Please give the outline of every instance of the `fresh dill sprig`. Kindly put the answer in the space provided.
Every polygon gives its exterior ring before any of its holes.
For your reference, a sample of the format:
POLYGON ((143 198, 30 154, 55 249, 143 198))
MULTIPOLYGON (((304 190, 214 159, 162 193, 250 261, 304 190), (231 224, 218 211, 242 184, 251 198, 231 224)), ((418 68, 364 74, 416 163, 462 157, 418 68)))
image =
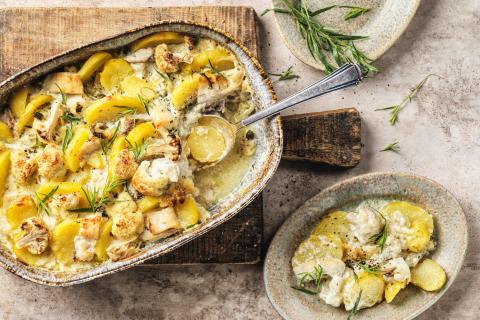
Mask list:
POLYGON ((37 204, 40 209, 44 211, 49 215, 51 214, 50 210, 47 205, 46 203, 56 192, 59 188, 59 185, 57 185, 47 194, 40 194, 44 197, 42 199, 37 192, 35 195, 37 200, 37 204))
POLYGON ((145 151, 146 147, 146 145, 143 139, 142 140, 140 144, 136 143, 136 141, 133 145, 128 139, 125 139, 128 145, 130 150, 134 153, 135 160, 138 161, 139 161, 145 151))
POLYGON ((291 286, 291 288, 299 291, 309 295, 315 295, 319 293, 311 290, 309 290, 308 289, 301 287, 295 286, 291 286))
POLYGON ((116 108, 122 109, 124 110, 120 112, 120 115, 123 116, 129 115, 136 114, 137 110, 136 107, 126 106, 113 106, 116 108))
POLYGON ((113 144, 118 135, 119 130, 120 126, 120 122, 118 122, 114 131, 112 135, 109 139, 101 141, 101 148, 104 155, 106 156, 108 152, 113 144))
POLYGON ((352 35, 348 35, 340 33, 331 29, 314 19, 314 17, 321 13, 336 7, 335 5, 318 10, 313 12, 309 10, 305 1, 301 0, 292 4, 287 0, 282 0, 287 8, 275 8, 267 10, 262 14, 271 11, 278 13, 288 14, 292 17, 302 37, 306 40, 308 49, 313 58, 324 66, 325 72, 330 73, 346 63, 353 62, 357 63, 361 68, 364 75, 374 72, 378 72, 377 68, 371 64, 372 60, 367 57, 355 46, 354 42, 360 40, 366 39, 366 36, 352 35), (327 54, 332 56, 330 58, 327 54))
POLYGON ((288 80, 296 78, 300 78, 300 76, 296 75, 292 69, 294 67, 292 66, 291 65, 288 69, 280 73, 270 73, 270 75, 278 77, 274 82, 276 82, 288 80))
POLYGON ((410 89, 410 93, 406 96, 403 99, 399 104, 390 106, 389 107, 379 108, 375 109, 375 111, 391 110, 390 112, 391 116, 389 120, 389 121, 391 125, 395 125, 398 120, 398 115, 403 108, 409 103, 411 102, 413 98, 420 90, 424 85, 430 76, 436 76, 441 78, 441 77, 435 74, 429 74, 421 80, 416 86, 410 89))
POLYGON ((117 189, 121 185, 125 183, 125 180, 119 179, 114 179, 107 182, 102 191, 97 187, 90 188, 86 187, 82 187, 82 191, 84 194, 88 204, 88 207, 68 210, 74 212, 97 212, 101 208, 114 202, 110 197, 110 193, 117 189))
POLYGON ((66 104, 66 96, 64 92, 56 82, 55 84, 58 89, 59 89, 61 96, 62 100, 62 104, 66 104))
POLYGON ((337 7, 341 8, 345 8, 350 9, 343 17, 345 21, 355 18, 368 12, 369 10, 370 12, 370 8, 366 8, 354 6, 342 5, 337 7))
POLYGON ((384 223, 384 224, 381 231, 377 234, 372 236, 371 239, 377 246, 381 248, 382 252, 383 250, 387 239, 388 233, 388 226, 387 221, 385 217, 381 212, 377 210, 372 207, 369 207, 373 210, 383 219, 384 223))
POLYGON ((313 281, 314 281, 317 290, 319 290, 322 278, 323 272, 323 268, 319 265, 317 266, 316 266, 312 272, 306 272, 300 273, 301 277, 300 282, 300 286, 303 286, 306 282, 313 281))
POLYGON ((347 320, 351 320, 359 311, 358 307, 359 307, 360 300, 362 295, 362 290, 360 290, 359 294, 355 302, 354 306, 351 311, 347 319, 347 320))
POLYGON ((399 143, 400 142, 396 141, 394 142, 389 144, 384 147, 380 152, 390 151, 397 152, 400 150, 399 143))

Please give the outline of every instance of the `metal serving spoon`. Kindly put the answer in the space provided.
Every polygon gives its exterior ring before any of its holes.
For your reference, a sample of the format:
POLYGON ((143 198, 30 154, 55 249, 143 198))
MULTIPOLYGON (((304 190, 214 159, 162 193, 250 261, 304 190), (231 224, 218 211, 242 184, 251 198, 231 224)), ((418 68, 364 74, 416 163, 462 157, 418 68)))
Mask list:
POLYGON ((235 124, 230 123, 225 119, 216 115, 205 115, 200 118, 198 122, 199 125, 211 126, 218 130, 223 136, 225 140, 225 150, 221 157, 216 161, 204 164, 200 167, 204 168, 212 166, 224 159, 229 153, 233 147, 235 142, 237 132, 241 129, 249 125, 268 117, 279 114, 280 112, 298 104, 319 96, 338 90, 344 89, 357 84, 362 80, 362 75, 361 70, 358 65, 350 63, 344 65, 326 77, 295 94, 265 109, 258 112, 235 124))

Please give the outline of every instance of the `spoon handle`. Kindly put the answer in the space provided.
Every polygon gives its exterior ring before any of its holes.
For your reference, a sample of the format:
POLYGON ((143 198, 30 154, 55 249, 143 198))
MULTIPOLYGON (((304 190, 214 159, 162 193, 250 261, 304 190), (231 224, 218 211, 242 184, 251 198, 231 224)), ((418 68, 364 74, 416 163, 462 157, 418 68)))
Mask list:
POLYGON ((277 114, 286 109, 308 100, 325 94, 331 92, 349 87, 358 84, 362 78, 361 71, 358 65, 350 63, 344 65, 326 77, 295 94, 263 110, 254 114, 238 123, 236 128, 241 128, 263 119, 277 114))

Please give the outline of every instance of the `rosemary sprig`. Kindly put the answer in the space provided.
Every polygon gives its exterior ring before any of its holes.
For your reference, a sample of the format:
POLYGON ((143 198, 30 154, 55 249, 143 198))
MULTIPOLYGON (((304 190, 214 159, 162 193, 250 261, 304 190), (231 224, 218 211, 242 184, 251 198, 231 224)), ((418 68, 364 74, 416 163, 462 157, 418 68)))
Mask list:
POLYGON ((138 111, 137 110, 135 107, 127 106, 113 106, 116 108, 122 109, 124 110, 120 112, 120 115, 123 116, 127 115, 134 114, 138 111))
POLYGON ((62 104, 66 104, 66 96, 64 92, 56 82, 55 84, 58 89, 59 89, 61 96, 62 100, 62 104))
POLYGON ((114 131, 112 135, 109 139, 101 141, 101 148, 104 155, 106 156, 108 152, 113 144, 118 135, 119 130, 120 126, 120 122, 118 122, 114 131))
POLYGON ((378 266, 368 266, 367 264, 363 263, 358 263, 357 266, 358 266, 366 272, 373 275, 378 275, 380 271, 378 266))
POLYGON ((391 110, 390 112, 391 116, 389 120, 390 124, 393 125, 398 121, 398 115, 403 108, 409 103, 411 102, 413 98, 420 90, 424 85, 430 76, 436 76, 441 78, 441 77, 435 74, 429 74, 421 80, 416 86, 410 89, 410 93, 405 97, 403 99, 399 104, 386 107, 382 108, 378 108, 374 110, 376 111, 391 110))
POLYGON ((125 139, 128 145, 130 150, 134 153, 135 160, 138 161, 142 156, 145 151, 146 147, 146 145, 143 139, 142 140, 140 144, 136 143, 136 141, 133 145, 128 139, 125 139))
POLYGON ((305 282, 314 281, 317 291, 318 289, 319 291, 323 273, 323 268, 319 265, 317 266, 316 266, 312 272, 308 272, 300 273, 301 277, 300 282, 300 286, 303 286, 305 282))
POLYGON ((353 45, 355 41, 366 39, 366 36, 347 35, 335 31, 325 26, 314 19, 316 15, 336 7, 336 6, 327 7, 313 12, 308 9, 306 4, 303 0, 292 4, 287 0, 282 0, 287 8, 274 8, 264 12, 273 11, 279 13, 291 15, 302 37, 306 40, 308 49, 313 58, 324 66, 326 72, 330 73, 342 65, 349 62, 356 62, 362 68, 362 72, 366 75, 372 72, 378 72, 377 68, 371 64, 372 61, 353 45), (330 54, 332 58, 326 56, 330 54))
POLYGON ((210 68, 213 73, 217 74, 223 78, 223 79, 227 80, 227 78, 223 75, 224 74, 220 72, 222 71, 217 70, 213 65, 210 59, 208 59, 208 61, 210 68))
POLYGON ((295 286, 291 286, 291 288, 299 291, 309 295, 314 295, 318 294, 318 292, 312 291, 302 287, 295 286))
POLYGON ((372 236, 370 240, 374 241, 377 246, 381 248, 382 252, 383 250, 387 239, 388 233, 388 226, 387 221, 383 214, 379 211, 371 207, 371 209, 375 211, 383 220, 384 224, 381 231, 377 234, 372 236))
POLYGON ((67 126, 66 125, 66 129, 64 137, 62 143, 62 152, 65 154, 67 148, 69 144, 72 139, 73 135, 73 125, 71 124, 67 126))
POLYGON ((155 65, 154 69, 164 81, 169 82, 167 81, 171 81, 168 75, 168 74, 161 72, 155 65))
POLYGON ((338 7, 341 8, 346 8, 350 9, 343 17, 345 21, 355 18, 368 12, 369 10, 370 12, 370 8, 365 8, 354 6, 342 5, 338 7))
POLYGON ((81 121, 81 119, 77 117, 73 114, 69 112, 66 112, 65 114, 60 117, 65 121, 69 123, 72 123, 81 121))
POLYGON ((37 204, 41 211, 43 210, 44 211, 49 215, 51 214, 50 210, 47 205, 46 203, 56 192, 59 188, 59 185, 57 185, 47 194, 40 194, 43 195, 43 198, 40 197, 38 193, 35 193, 36 198, 37 200, 37 204))
POLYGON ((396 141, 394 142, 389 144, 384 147, 380 152, 390 151, 397 152, 400 150, 399 143, 400 142, 396 141))
POLYGON ((278 77, 274 82, 276 82, 288 80, 296 78, 300 78, 300 76, 296 75, 292 69, 294 67, 292 66, 291 65, 288 69, 280 73, 270 73, 270 75, 278 77))
POLYGON ((117 189, 121 185, 125 183, 125 180, 117 179, 112 180, 108 181, 101 192, 99 188, 95 187, 91 188, 86 187, 82 187, 82 192, 83 192, 88 203, 88 207, 82 208, 72 209, 68 211, 75 212, 97 212, 101 208, 114 202, 110 197, 110 193, 117 189))
POLYGON ((359 294, 355 302, 354 306, 351 311, 347 319, 347 320, 351 320, 359 311, 358 307, 359 307, 360 300, 362 295, 362 290, 360 290, 359 294))

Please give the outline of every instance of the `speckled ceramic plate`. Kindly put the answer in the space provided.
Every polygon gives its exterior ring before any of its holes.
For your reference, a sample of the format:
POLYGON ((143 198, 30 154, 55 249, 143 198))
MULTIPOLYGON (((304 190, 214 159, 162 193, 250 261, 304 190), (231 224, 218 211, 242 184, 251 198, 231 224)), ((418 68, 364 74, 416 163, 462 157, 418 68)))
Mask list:
MULTIPOLYGON (((252 165, 234 191, 209 209, 213 217, 197 228, 193 228, 171 237, 150 243, 140 253, 121 261, 105 263, 84 271, 72 272, 56 272, 25 265, 19 261, 4 247, 0 244, 0 265, 23 278, 39 283, 55 286, 62 286, 75 284, 87 281, 134 266, 147 260, 169 252, 182 245, 205 233, 231 218, 252 201, 262 190, 275 171, 280 160, 282 151, 282 132, 279 116, 259 122, 254 125, 257 141, 257 151, 252 165)), ((165 21, 143 27, 88 44, 48 59, 28 69, 24 70, 0 83, 0 106, 4 106, 10 93, 17 88, 64 66, 87 59, 93 52, 122 47, 138 39, 153 33, 163 31, 171 31, 182 32, 212 39, 223 45, 232 51, 243 66, 246 74, 251 84, 257 110, 263 109, 274 103, 276 98, 271 85, 264 71, 258 62, 247 49, 230 35, 220 30, 209 26, 187 21, 165 21)))
MULTIPOLYGON (((326 25, 346 34, 368 36, 368 39, 355 42, 358 49, 371 59, 376 60, 394 44, 404 31, 413 17, 421 0, 356 0, 352 1, 346 1, 345 4, 368 8, 372 9, 365 14, 350 20, 344 21, 343 16, 349 10, 338 8, 332 9, 321 14, 317 17, 326 25)), ((323 66, 312 57, 308 49, 305 41, 297 29, 293 20, 289 15, 280 13, 275 13, 276 21, 285 42, 290 51, 301 61, 315 68, 323 70, 323 66)), ((332 5, 342 3, 338 1, 324 0, 304 0, 312 11, 332 5)), ((278 7, 284 7, 284 2, 281 0, 273 0, 273 6, 278 7)), ((301 0, 288 0, 291 2, 297 2, 301 0)))
POLYGON ((402 290, 390 305, 384 302, 374 307, 361 310, 354 319, 397 320, 405 320, 415 318, 437 301, 453 282, 462 266, 467 246, 467 227, 464 212, 453 195, 436 182, 416 175, 401 173, 374 173, 360 176, 340 182, 316 195, 291 215, 280 228, 271 243, 266 258, 264 268, 264 280, 268 297, 280 315, 289 320, 305 320, 314 319, 345 320, 349 314, 343 309, 331 307, 317 297, 304 294, 291 288, 294 282, 290 261, 298 244, 309 235, 314 225, 326 214, 335 209, 340 209, 357 201, 376 198, 399 199, 417 203, 429 211, 434 217, 435 229, 434 233, 437 239, 437 247, 432 256, 445 270, 448 278, 445 286, 438 292, 429 293, 411 285, 402 290))

